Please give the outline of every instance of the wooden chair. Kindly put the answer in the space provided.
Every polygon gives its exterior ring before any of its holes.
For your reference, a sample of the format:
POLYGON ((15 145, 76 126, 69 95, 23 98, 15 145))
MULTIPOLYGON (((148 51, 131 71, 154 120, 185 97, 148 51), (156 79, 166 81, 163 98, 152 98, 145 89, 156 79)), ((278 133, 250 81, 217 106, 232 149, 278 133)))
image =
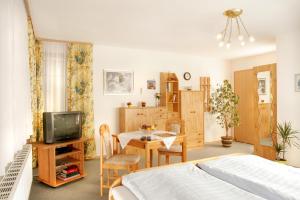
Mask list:
MULTIPOLYGON (((165 158, 166 164, 169 164, 170 162, 170 156, 180 156, 181 158, 182 163, 183 161, 183 156, 182 145, 176 144, 177 145, 173 145, 168 149, 165 147, 160 147, 158 150, 158 166, 160 166, 161 155, 162 157, 164 154, 165 158)), ((185 134, 185 130, 184 121, 179 119, 174 119, 172 120, 168 120, 166 125, 167 131, 177 132, 175 133, 177 134, 185 134)))
POLYGON ((138 169, 138 164, 140 160, 140 156, 139 155, 129 154, 120 154, 116 151, 115 150, 112 144, 111 136, 109 128, 110 127, 106 124, 102 124, 99 129, 100 135, 100 191, 101 197, 103 194, 103 188, 110 188, 111 184, 110 185, 110 180, 113 180, 119 177, 118 172, 120 170, 127 170, 129 173, 138 169), (104 181, 104 170, 107 170, 107 181, 105 184, 104 181), (111 170, 113 173, 112 177, 111 175, 111 170))

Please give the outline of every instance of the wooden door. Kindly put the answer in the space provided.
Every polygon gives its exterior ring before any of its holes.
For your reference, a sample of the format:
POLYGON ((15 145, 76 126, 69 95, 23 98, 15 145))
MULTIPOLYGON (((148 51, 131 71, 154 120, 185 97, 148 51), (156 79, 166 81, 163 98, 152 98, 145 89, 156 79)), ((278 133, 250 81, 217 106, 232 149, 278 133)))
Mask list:
POLYGON ((126 126, 125 131, 134 131, 138 130, 141 125, 142 121, 142 117, 143 117, 141 114, 140 109, 126 109, 126 121, 125 119, 126 126))
POLYGON ((256 104, 253 89, 255 82, 255 73, 253 69, 248 69, 250 70, 246 70, 238 71, 234 72, 234 88, 235 92, 239 97, 238 112, 240 119, 240 125, 234 128, 234 136, 236 141, 245 143, 254 144, 256 135, 255 130, 255 125, 254 110, 256 104))

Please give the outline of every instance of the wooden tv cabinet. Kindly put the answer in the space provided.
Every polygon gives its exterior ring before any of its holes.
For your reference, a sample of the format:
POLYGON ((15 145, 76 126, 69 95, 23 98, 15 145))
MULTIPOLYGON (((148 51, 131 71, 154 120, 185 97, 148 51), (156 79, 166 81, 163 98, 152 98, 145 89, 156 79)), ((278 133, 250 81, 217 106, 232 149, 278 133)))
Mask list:
POLYGON ((86 139, 83 138, 75 140, 60 143, 50 144, 45 144, 41 142, 33 143, 32 145, 37 148, 38 156, 38 180, 48 185, 53 187, 57 187, 70 182, 77 180, 86 176, 84 168, 84 142, 86 139), (69 166, 72 165, 77 165, 79 169, 80 175, 70 179, 64 181, 57 178, 56 173, 57 169, 61 166, 69 166), (73 148, 71 152, 62 153, 56 156, 56 149, 67 146, 71 147, 73 148), (64 161, 64 165, 58 165, 60 161, 64 161))

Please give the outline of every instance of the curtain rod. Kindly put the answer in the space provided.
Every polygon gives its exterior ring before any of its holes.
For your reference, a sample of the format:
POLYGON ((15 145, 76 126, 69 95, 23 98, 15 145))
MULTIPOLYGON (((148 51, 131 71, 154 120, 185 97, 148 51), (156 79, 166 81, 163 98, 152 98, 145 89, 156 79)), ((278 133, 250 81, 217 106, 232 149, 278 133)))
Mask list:
POLYGON ((92 45, 93 44, 89 42, 75 41, 60 40, 46 38, 42 38, 38 37, 37 40, 41 41, 50 42, 65 43, 77 43, 84 44, 88 44, 92 45))

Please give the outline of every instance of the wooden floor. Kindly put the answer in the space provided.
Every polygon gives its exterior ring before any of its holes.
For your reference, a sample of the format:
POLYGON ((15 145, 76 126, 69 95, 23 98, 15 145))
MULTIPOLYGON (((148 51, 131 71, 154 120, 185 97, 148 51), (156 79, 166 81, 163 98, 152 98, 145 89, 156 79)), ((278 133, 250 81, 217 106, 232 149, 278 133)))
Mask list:
MULTIPOLYGON (((30 200, 51 200, 55 199, 68 200, 80 200, 84 199, 89 200, 103 200, 107 199, 107 190, 105 190, 105 194, 101 199, 99 193, 99 188, 100 184, 99 177, 100 172, 99 167, 99 161, 99 159, 88 161, 85 164, 87 175, 84 179, 62 186, 58 188, 52 188, 36 181, 35 177, 31 189, 30 200)), ((219 142, 207 143, 202 149, 196 149, 188 151, 188 160, 192 160, 222 155, 234 153, 246 153, 251 154, 254 150, 252 145, 245 144, 241 143, 234 143, 231 148, 223 148, 219 142)), ((171 163, 179 162, 180 158, 172 158, 171 163)), ((156 167, 157 163, 157 158, 155 154, 153 163, 156 167)), ((37 175, 37 170, 34 170, 34 174, 37 175)))

